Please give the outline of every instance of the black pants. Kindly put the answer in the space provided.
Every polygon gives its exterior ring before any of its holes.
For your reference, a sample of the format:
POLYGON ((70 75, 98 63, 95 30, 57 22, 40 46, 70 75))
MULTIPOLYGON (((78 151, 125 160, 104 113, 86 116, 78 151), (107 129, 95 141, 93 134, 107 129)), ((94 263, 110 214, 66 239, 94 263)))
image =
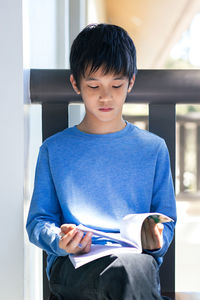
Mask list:
POLYGON ((53 294, 60 300, 159 300, 163 299, 160 294, 159 289, 159 280, 158 267, 156 262, 152 256, 144 254, 121 254, 117 256, 113 255, 104 257, 89 263, 77 269, 74 268, 68 257, 60 257, 57 259, 52 267, 50 279, 50 288, 53 294))

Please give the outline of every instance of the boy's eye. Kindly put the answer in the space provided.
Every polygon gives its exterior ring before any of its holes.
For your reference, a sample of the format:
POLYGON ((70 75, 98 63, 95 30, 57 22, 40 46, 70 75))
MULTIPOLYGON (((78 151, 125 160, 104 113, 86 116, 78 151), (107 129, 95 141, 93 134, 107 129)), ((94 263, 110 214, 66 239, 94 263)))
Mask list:
POLYGON ((123 85, 121 84, 122 85, 113 86, 113 88, 119 88, 123 85))
POLYGON ((97 86, 88 86, 89 88, 96 89, 99 87, 97 86))

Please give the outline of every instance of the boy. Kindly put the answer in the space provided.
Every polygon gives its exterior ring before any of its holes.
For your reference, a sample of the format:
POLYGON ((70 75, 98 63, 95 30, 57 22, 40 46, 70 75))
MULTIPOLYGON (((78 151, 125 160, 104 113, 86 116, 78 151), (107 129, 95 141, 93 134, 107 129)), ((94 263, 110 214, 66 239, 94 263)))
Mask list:
POLYGON ((176 221, 175 199, 170 169, 169 154, 165 143, 163 139, 153 134, 138 128, 122 118, 122 108, 127 95, 133 87, 136 74, 136 51, 133 42, 125 30, 117 26, 105 24, 87 26, 77 37, 73 43, 70 56, 71 73, 70 80, 73 88, 77 94, 81 94, 85 107, 86 113, 82 122, 78 125, 56 134, 46 140, 40 148, 36 170, 35 183, 27 224, 27 230, 31 242, 45 250, 48 254, 47 269, 47 274, 50 281, 50 288, 57 299, 89 300, 102 299, 134 299, 141 300, 162 299, 159 290, 159 282, 158 269, 173 237, 174 223, 157 224, 151 219, 145 221, 142 228, 142 240, 143 254, 110 255, 96 260, 76 269, 72 265, 68 257, 69 253, 80 254, 89 252, 92 244, 106 244, 106 239, 93 237, 90 232, 85 235, 75 226, 81 223, 90 227, 110 232, 119 232, 119 221, 127 214, 132 213, 158 212, 166 214, 176 221), (58 232, 62 231, 62 238, 58 232))

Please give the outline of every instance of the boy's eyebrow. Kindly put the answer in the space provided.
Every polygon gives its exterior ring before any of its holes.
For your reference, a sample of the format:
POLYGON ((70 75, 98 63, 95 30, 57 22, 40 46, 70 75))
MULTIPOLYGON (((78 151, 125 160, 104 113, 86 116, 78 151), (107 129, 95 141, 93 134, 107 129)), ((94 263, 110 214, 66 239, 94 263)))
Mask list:
POLYGON ((122 76, 114 78, 114 80, 122 80, 126 77, 125 76, 122 76))
MULTIPOLYGON (((87 76, 86 81, 98 81, 99 79, 98 78, 88 77, 87 76)), ((122 80, 126 77, 124 76, 119 76, 121 77, 116 77, 112 79, 114 80, 122 80)))
POLYGON ((96 80, 97 82, 98 79, 92 77, 88 77, 87 76, 86 81, 91 81, 96 80))

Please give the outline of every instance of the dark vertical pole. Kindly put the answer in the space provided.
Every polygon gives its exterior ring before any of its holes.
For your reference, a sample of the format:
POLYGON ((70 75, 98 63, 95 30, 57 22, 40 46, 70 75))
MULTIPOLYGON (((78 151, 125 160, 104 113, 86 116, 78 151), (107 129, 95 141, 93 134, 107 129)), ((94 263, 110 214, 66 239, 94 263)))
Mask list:
POLYGON ((185 126, 183 122, 181 125, 180 123, 180 133, 179 154, 180 161, 179 165, 180 175, 180 192, 184 192, 184 179, 185 163, 185 149, 186 151, 185 144, 185 137, 186 139, 185 130, 185 126))
MULTIPOLYGON (((171 164, 171 168, 174 184, 175 187, 175 144, 176 122, 176 117, 175 104, 149 104, 149 131, 154 133, 165 139, 167 145, 169 150, 171 164)), ((166 255, 163 263, 160 270, 161 286, 161 290, 163 285, 164 289, 162 292, 167 293, 175 293, 175 242, 174 239, 166 255)))
POLYGON ((197 159, 197 172, 196 176, 197 180, 197 191, 200 191, 200 126, 198 123, 197 127, 196 131, 197 131, 196 147, 197 159))
POLYGON ((50 136, 68 127, 68 104, 62 103, 53 103, 45 104, 46 103, 42 104, 42 132, 43 140, 44 140, 50 136))
MULTIPOLYGON (((59 104, 55 103, 50 103, 52 104, 43 104, 42 107, 42 131, 43 141, 50 136, 68 127, 68 104, 66 103, 59 104)), ((46 260, 47 256, 45 252, 43 250, 43 298, 44 300, 48 300, 50 295, 48 280, 46 274, 46 260)))

